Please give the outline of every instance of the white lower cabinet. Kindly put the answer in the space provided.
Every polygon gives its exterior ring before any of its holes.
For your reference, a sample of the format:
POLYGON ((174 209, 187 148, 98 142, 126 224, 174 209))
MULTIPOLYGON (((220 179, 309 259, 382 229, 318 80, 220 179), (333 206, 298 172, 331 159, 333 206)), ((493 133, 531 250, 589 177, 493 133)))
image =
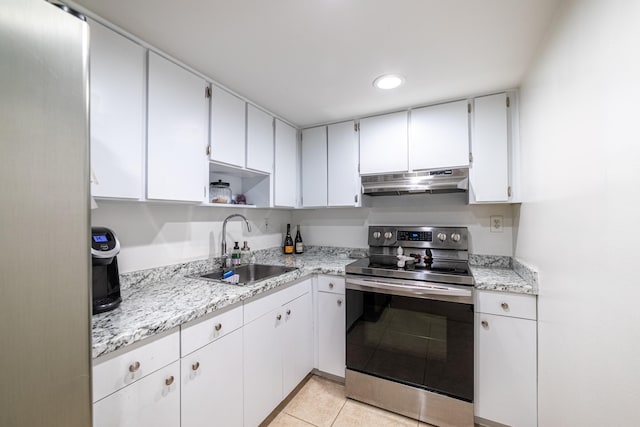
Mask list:
POLYGON ((243 329, 237 329, 229 334, 182 358, 181 363, 181 427, 210 426, 243 426, 243 359, 242 355, 243 339, 243 329))
POLYGON ((245 310, 245 320, 250 319, 244 326, 244 426, 258 426, 269 414, 301 381, 313 368, 312 311, 310 289, 311 279, 307 280, 276 293, 258 299, 246 305, 253 305, 245 310), (258 309, 262 314, 255 318, 258 309))
POLYGON ((537 330, 535 314, 536 297, 525 295, 511 295, 503 293, 478 291, 475 318, 476 350, 476 381, 474 405, 476 417, 481 418, 480 423, 486 421, 513 426, 524 427, 537 425, 537 330))
POLYGON ((176 360, 171 364, 100 400, 94 403, 93 412, 93 427, 180 427, 180 364, 176 360))
POLYGON ((345 329, 345 278, 325 276, 319 276, 316 296, 317 306, 317 347, 318 359, 317 370, 343 378, 345 374, 345 338, 346 334, 345 329))

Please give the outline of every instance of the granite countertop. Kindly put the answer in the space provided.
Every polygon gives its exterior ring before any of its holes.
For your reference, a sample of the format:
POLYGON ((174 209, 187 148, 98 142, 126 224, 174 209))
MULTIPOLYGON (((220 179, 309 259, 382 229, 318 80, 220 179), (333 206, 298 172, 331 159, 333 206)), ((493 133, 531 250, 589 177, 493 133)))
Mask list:
MULTIPOLYGON (((241 302, 259 294, 314 274, 344 275, 346 265, 356 260, 348 256, 353 252, 363 253, 361 249, 324 247, 309 247, 303 255, 282 255, 280 248, 257 251, 255 255, 257 264, 281 265, 298 268, 293 271, 245 286, 219 283, 191 277, 212 270, 214 265, 219 265, 220 259, 203 260, 123 274, 121 280, 122 303, 116 310, 92 316, 92 357, 97 358, 146 338, 181 325, 212 312, 241 302)), ((537 294, 537 272, 511 257, 499 256, 471 255, 469 262, 477 289, 529 294, 537 294)))
POLYGON ((295 267, 299 269, 246 286, 228 285, 201 279, 194 279, 187 276, 212 270, 214 260, 206 260, 125 274, 121 280, 123 302, 118 308, 112 311, 92 316, 92 357, 96 358, 143 339, 183 324, 206 314, 243 301, 258 294, 313 274, 327 274, 344 275, 346 265, 355 261, 347 255, 354 249, 342 248, 311 247, 302 255, 282 255, 279 250, 256 251, 256 263, 295 267))

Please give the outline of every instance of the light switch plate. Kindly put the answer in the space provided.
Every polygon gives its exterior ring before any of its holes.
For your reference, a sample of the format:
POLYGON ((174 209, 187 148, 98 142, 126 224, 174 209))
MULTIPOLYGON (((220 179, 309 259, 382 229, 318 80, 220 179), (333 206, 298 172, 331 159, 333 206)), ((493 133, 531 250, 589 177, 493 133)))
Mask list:
POLYGON ((501 215, 494 215, 490 216, 490 231, 496 233, 502 233, 503 231, 503 216, 501 215))

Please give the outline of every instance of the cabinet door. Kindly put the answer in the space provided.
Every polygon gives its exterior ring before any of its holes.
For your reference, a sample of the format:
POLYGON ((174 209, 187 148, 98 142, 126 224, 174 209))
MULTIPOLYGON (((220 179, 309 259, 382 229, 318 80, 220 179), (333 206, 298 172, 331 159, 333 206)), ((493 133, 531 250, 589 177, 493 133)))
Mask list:
POLYGON ((243 350, 242 329, 239 329, 181 359, 181 427, 210 426, 243 426, 243 350))
POLYGON ((214 85, 212 86, 211 109, 211 159, 217 161, 241 167, 245 167, 245 125, 246 121, 245 106, 245 102, 239 98, 214 85))
POLYGON ((282 349, 282 337, 280 330, 284 322, 284 312, 280 307, 273 310, 244 326, 244 413, 244 425, 248 427, 259 425, 265 418, 282 400, 283 382, 282 349))
POLYGON ((274 205, 281 207, 296 207, 297 178, 297 130, 294 128, 276 119, 275 122, 275 144, 274 199, 274 205))
POLYGON ((319 207, 327 206, 327 128, 324 126, 313 128, 302 130, 301 156, 302 192, 302 203, 303 207, 319 207))
POLYGON ((188 201, 203 201, 205 197, 208 169, 206 153, 208 129, 208 100, 205 95, 206 82, 197 76, 150 51, 149 55, 148 100, 147 195, 149 199, 188 201))
POLYGON ((453 102, 411 110, 411 170, 432 169, 439 169, 457 167, 467 167, 469 163, 469 117, 467 100, 453 102))
POLYGON ((360 120, 360 174, 367 174, 397 172, 406 172, 408 168, 408 112, 399 112, 390 114, 368 118, 360 120))
POLYGON ((282 331, 283 335, 282 345, 283 363, 283 394, 282 398, 286 397, 305 377, 313 368, 313 356, 314 352, 313 343, 312 306, 311 297, 311 293, 306 293, 287 304, 283 307, 285 324, 282 331))
POLYGON ((180 427, 180 363, 176 361, 170 365, 157 371, 95 403, 93 407, 93 427, 180 427))
POLYGON ((274 149, 274 130, 273 117, 252 105, 247 105, 247 168, 253 169, 269 173, 273 173, 274 149))
POLYGON ((324 292, 318 292, 318 369, 321 371, 341 377, 345 377, 345 312, 344 295, 324 292))
POLYGON ((327 158, 328 168, 328 206, 358 206, 360 197, 360 188, 358 168, 358 135, 353 121, 329 125, 327 129, 328 145, 328 154, 327 158))
POLYGON ((91 21, 91 56, 90 77, 91 81, 90 114, 91 168, 97 179, 98 183, 92 183, 92 196, 99 197, 139 199, 143 196, 143 164, 145 121, 145 52, 142 47, 99 24, 91 21))
POLYGON ((477 98, 474 101, 474 123, 472 139, 472 152, 473 160, 470 171, 470 202, 505 202, 509 200, 509 172, 508 117, 507 97, 505 93, 477 98))
POLYGON ((477 379, 474 403, 475 415, 485 419, 507 425, 518 426, 537 426, 536 381, 537 376, 536 365, 536 322, 531 320, 477 313, 475 323, 477 342, 477 379), (481 325, 484 320, 486 326, 481 325))

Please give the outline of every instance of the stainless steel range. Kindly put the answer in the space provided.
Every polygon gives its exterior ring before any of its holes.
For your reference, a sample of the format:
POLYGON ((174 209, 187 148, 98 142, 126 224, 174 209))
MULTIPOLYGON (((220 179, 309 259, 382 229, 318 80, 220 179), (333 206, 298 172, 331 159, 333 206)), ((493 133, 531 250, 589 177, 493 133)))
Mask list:
POLYGON ((473 362, 473 279, 468 266, 468 230, 462 227, 395 226, 370 226, 368 238, 370 256, 346 266, 347 309, 346 364, 346 392, 348 397, 371 404, 438 426, 473 426, 473 385, 474 381, 473 362))

